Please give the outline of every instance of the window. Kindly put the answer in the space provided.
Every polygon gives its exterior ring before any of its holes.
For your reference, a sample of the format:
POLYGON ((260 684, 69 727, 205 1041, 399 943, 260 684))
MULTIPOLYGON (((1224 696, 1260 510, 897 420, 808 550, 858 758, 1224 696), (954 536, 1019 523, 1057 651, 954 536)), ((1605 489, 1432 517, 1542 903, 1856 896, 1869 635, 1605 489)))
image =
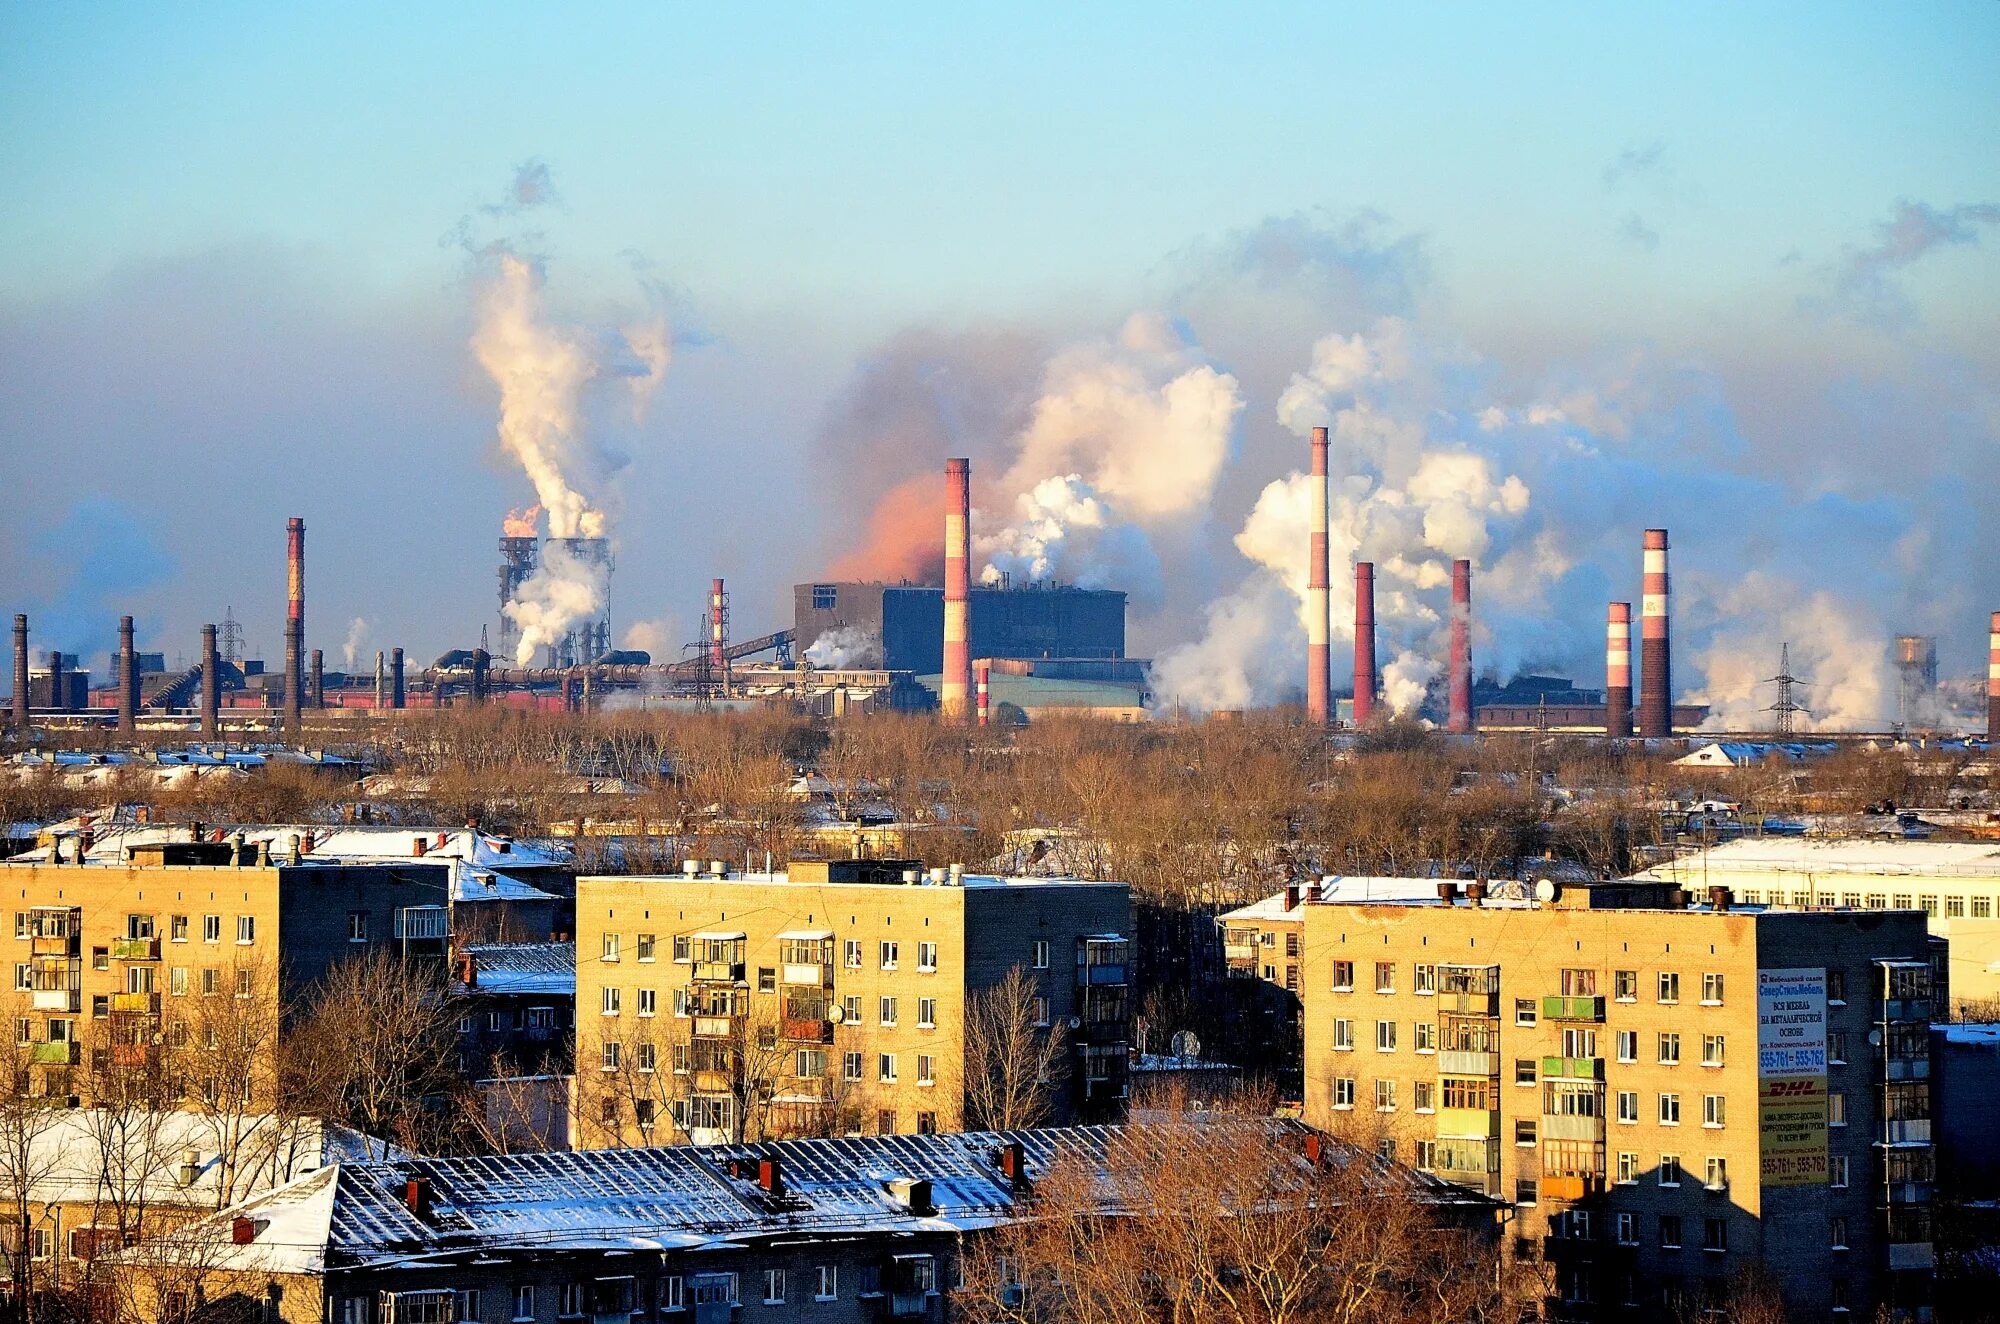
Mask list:
POLYGON ((1394 962, 1378 961, 1375 965, 1375 991, 1379 993, 1393 993, 1395 989, 1395 966, 1394 962))
POLYGON ((1661 1215, 1659 1222, 1659 1246, 1663 1249, 1679 1249, 1682 1244, 1682 1235, 1681 1218, 1676 1215, 1661 1215))
POLYGON ((937 955, 937 945, 934 941, 919 942, 919 954, 918 969, 922 972, 935 972, 938 966, 937 955))
POLYGON ((1392 1112, 1396 1110, 1396 1080, 1378 1079, 1375 1083, 1375 1103, 1377 1112, 1392 1112))
POLYGON ((1536 1204, 1538 1196, 1537 1182, 1535 1178, 1517 1178, 1514 1202, 1518 1205, 1531 1206, 1536 1204))
POLYGON ((1844 1004, 1846 996, 1845 981, 1845 970, 1829 969, 1826 973, 1826 995, 1829 1002, 1844 1004))
POLYGON ((1847 1249, 1849 1245, 1847 1227, 1847 1219, 1843 1216, 1836 1216, 1829 1219, 1829 1242, 1831 1249, 1847 1249))
POLYGON ((680 1311, 685 1309, 685 1282, 681 1275, 668 1275, 659 1280, 659 1305, 662 1312, 680 1311))
POLYGON ((642 962, 652 962, 656 960, 656 935, 649 933, 636 934, 635 947, 635 958, 642 962))
POLYGON ((352 943, 364 943, 368 941, 368 911, 349 911, 348 916, 348 940, 352 943))
POLYGON ((239 998, 247 998, 253 995, 253 971, 246 969, 237 970, 236 991, 235 995, 239 998))
POLYGON ((1534 1058, 1516 1059, 1515 1066, 1515 1082, 1517 1086, 1534 1086, 1537 1082, 1537 1063, 1534 1058))
POLYGON ((1703 973, 1702 1005, 1721 1005, 1724 1000, 1724 975, 1719 972, 1707 972, 1703 973))
POLYGON ((1725 1036, 1718 1034, 1702 1036, 1702 1066, 1707 1067, 1722 1067, 1725 1063, 1725 1036))
POLYGON ((456 1311, 453 1319, 460 1321, 478 1321, 480 1314, 480 1293, 478 1289, 459 1289, 456 1294, 456 1311))
POLYGON ((1354 966, 1352 961, 1335 959, 1332 963, 1332 990, 1337 991, 1349 991, 1353 990, 1354 966))
POLYGON ((832 584, 814 584, 811 591, 811 601, 813 610, 833 610, 837 603, 837 586, 832 584))
POLYGON ((1436 966, 1429 964, 1416 964, 1413 969, 1413 991, 1420 995, 1434 994, 1436 990, 1436 966))
POLYGON ((1636 1031, 1628 1030, 1619 1030, 1616 1037, 1617 1059, 1620 1063, 1635 1063, 1637 1059, 1637 1045, 1638 1035, 1636 1031))
POLYGON ((863 943, 859 940, 850 939, 844 942, 843 955, 844 964, 847 968, 860 969, 863 964, 863 943))
POLYGON ((1446 1077, 1442 1082, 1443 1094, 1443 1103, 1446 1108, 1490 1111, 1496 1104, 1490 1083, 1486 1079, 1446 1077))
POLYGON ((898 958, 898 942, 885 940, 879 943, 879 968, 883 970, 893 970, 897 968, 898 958))
POLYGON ((1354 1103, 1355 1081, 1353 1077, 1335 1077, 1333 1084, 1333 1107, 1337 1109, 1351 1109, 1354 1103))
POLYGON ((919 1028, 935 1028, 936 1022, 936 998, 919 998, 919 1017, 918 1024, 919 1028))
POLYGON ((859 1026, 862 1022, 862 1000, 860 995, 846 995, 842 1001, 842 1015, 845 1023, 859 1026))
POLYGON ((622 990, 615 987, 606 987, 601 990, 601 1013, 605 1016, 617 1016, 621 1012, 622 990))
POLYGON ((1846 1155, 1830 1155, 1829 1160, 1829 1186, 1838 1189, 1848 1188, 1850 1182, 1850 1158, 1846 1155))
POLYGON ((1378 1020, 1376 1034, 1376 1051, 1385 1053, 1397 1051, 1397 1022, 1390 1020, 1378 1020))
POLYGON ((1992 899, 1987 897, 1974 897, 1971 904, 1972 918, 1992 918, 1992 899))
POLYGON ((784 1305, 786 1294, 786 1272, 782 1269, 766 1269, 764 1273, 764 1288, 763 1305, 784 1305))
POLYGON ((1626 1003, 1636 1001, 1638 980, 1636 970, 1616 970, 1614 974, 1614 999, 1626 1003))
POLYGON ((896 1057, 894 1053, 883 1053, 878 1055, 878 1081, 892 1083, 897 1080, 896 1057))
POLYGON ((1560 973, 1560 990, 1564 997, 1590 997, 1596 995, 1596 970, 1587 968, 1563 968, 1560 973))
POLYGON ((637 993, 637 1014, 643 1017, 651 1017, 656 1015, 657 1009, 657 990, 651 989, 639 989, 637 993))
POLYGON ((1537 1007, 1534 999, 1515 999, 1515 1025, 1520 1026, 1534 1026, 1537 1022, 1537 1007))
POLYGON ((1636 1213, 1620 1212, 1615 1217, 1615 1234, 1618 1245, 1633 1246, 1638 1245, 1638 1221, 1636 1213))
POLYGON ((1413 1166, 1421 1171, 1432 1171, 1436 1165, 1436 1140, 1419 1139, 1414 1142, 1413 1166))
POLYGON ((108 970, 110 965, 108 947, 92 947, 92 968, 98 970, 108 970))
POLYGON ((643 1073, 654 1073, 657 1068, 657 1046, 653 1042, 645 1041, 636 1046, 636 1062, 638 1070, 643 1073))
POLYGON ((1675 972, 1659 972, 1657 981, 1658 993, 1657 1001, 1661 1003, 1677 1003, 1679 999, 1679 975, 1675 972))
POLYGON ((1421 1053, 1434 1053, 1436 1049, 1436 1024, 1430 1021, 1413 1022, 1414 1051, 1421 1053))
POLYGON ((795 1075, 801 1079, 820 1079, 826 1077, 827 1055, 823 1050, 813 1049, 802 1049, 796 1051, 795 1064, 795 1075))
POLYGON ((1333 1047, 1336 1051, 1351 1051, 1353 1047, 1353 1020, 1344 1018, 1336 1018, 1334 1022, 1333 1047))
POLYGON ((1616 1163, 1616 1181, 1620 1184, 1635 1184, 1638 1178, 1638 1154, 1634 1152, 1618 1152, 1616 1163))
POLYGON ((1963 918, 1966 913, 1964 897, 1953 897, 1945 899, 1945 918, 1963 918))
POLYGON ((1680 1038, 1678 1033, 1660 1032, 1657 1037, 1658 1052, 1657 1061, 1663 1065, 1678 1065, 1680 1061, 1680 1038))
POLYGON ((691 963, 691 939, 689 935, 673 935, 671 939, 671 959, 678 963, 691 963))
POLYGON ((1413 1107, 1415 1111, 1427 1113, 1435 1111, 1435 1082, 1424 1080, 1418 1080, 1413 1083, 1413 1107))
POLYGON ((838 1299, 838 1267, 833 1265, 821 1265, 817 1271, 818 1281, 815 1299, 819 1301, 830 1301, 838 1299))
POLYGON ((1835 1091, 1828 1094, 1828 1126, 1833 1127, 1842 1127, 1847 1126, 1846 1093, 1835 1091))
POLYGON ((928 1086, 935 1085, 934 1065, 935 1059, 933 1055, 921 1054, 917 1058, 917 1083, 922 1086, 928 1086))
POLYGON ((1597 1032, 1594 1028, 1567 1027, 1562 1030, 1563 1055, 1572 1058, 1595 1058, 1597 1054, 1597 1032))
POLYGON ((17 991, 28 991, 33 989, 32 966, 28 963, 16 963, 14 987, 17 991))
POLYGON ((1847 1060, 1848 1035, 1846 1031, 1829 1031, 1827 1035, 1828 1055, 1829 1064, 1844 1064, 1847 1060))
POLYGON ((1926 895, 1919 898, 1919 906, 1930 918, 1937 918, 1940 914, 1938 897, 1930 895, 1926 895))
POLYGON ((897 999, 892 996, 883 996, 878 999, 879 1024, 883 1026, 892 1027, 896 1025, 898 1012, 897 999))
POLYGON ((513 1320, 521 1322, 532 1322, 535 1318, 535 1287, 531 1284, 520 1284, 513 1288, 513 1320))
POLYGON ((693 1002, 689 990, 684 988, 677 988, 672 991, 673 1013, 676 1017, 685 1018, 691 1016, 693 1009, 693 1002))
POLYGON ((1706 1161, 1705 1185, 1710 1191, 1721 1191, 1727 1189, 1728 1183, 1726 1158, 1719 1156, 1709 1156, 1706 1161))
POLYGON ((860 1082, 863 1078, 863 1055, 858 1052, 848 1052, 843 1055, 843 1079, 850 1082, 860 1082))
POLYGON ((616 962, 620 960, 620 943, 621 935, 614 933, 604 933, 602 937, 602 948, 601 959, 606 962, 616 962))
POLYGON ((170 994, 177 997, 187 995, 189 986, 189 970, 185 967, 173 967, 170 971, 170 994))
POLYGON ((1658 1186, 1677 1187, 1681 1184, 1682 1171, 1678 1155, 1664 1154, 1660 1156, 1657 1175, 1658 1186))
POLYGON ((1711 1128, 1722 1128, 1726 1122, 1725 1095, 1708 1094, 1703 1096, 1703 1126, 1711 1128))
POLYGON ((1638 1095, 1636 1091, 1621 1091, 1617 1093, 1616 1114, 1618 1122, 1625 1124, 1636 1124, 1639 1119, 1638 1095))
POLYGON ((207 943, 216 943, 220 942, 221 924, 221 917, 217 915, 204 915, 203 920, 203 941, 207 943))
POLYGON ((1537 1144, 1537 1122, 1529 1119, 1517 1119, 1515 1123, 1514 1143, 1517 1147, 1532 1148, 1537 1144))
POLYGON ((602 1043, 600 1053, 600 1067, 602 1071, 611 1072, 619 1069, 621 1060, 621 1045, 618 1041, 612 1040, 602 1043))
POLYGON ((202 992, 204 996, 214 995, 219 992, 219 971, 215 968, 209 967, 202 970, 202 992))
POLYGON ((1040 1028, 1048 1027, 1051 1023, 1052 1015, 1052 1007, 1050 998, 1045 995, 1037 995, 1034 1002, 1035 1025, 1040 1028))
POLYGON ((1709 1252, 1722 1253, 1728 1250, 1727 1220, 1719 1217, 1708 1217, 1703 1219, 1703 1250, 1709 1252))
POLYGON ((1678 1093, 1661 1093, 1658 1097, 1658 1121, 1661 1126, 1678 1125, 1680 1120, 1680 1101, 1678 1093))
POLYGON ((504 1012, 495 1010, 488 1012, 487 1021, 487 1028, 489 1033, 500 1033, 508 1027, 508 1018, 504 1012))
POLYGON ((896 1113, 892 1110, 879 1110, 876 1117, 876 1134, 881 1135, 892 1135, 896 1133, 897 1123, 896 1113))
POLYGON ((1049 969, 1050 944, 1045 940, 1036 940, 1033 947, 1034 969, 1049 969))

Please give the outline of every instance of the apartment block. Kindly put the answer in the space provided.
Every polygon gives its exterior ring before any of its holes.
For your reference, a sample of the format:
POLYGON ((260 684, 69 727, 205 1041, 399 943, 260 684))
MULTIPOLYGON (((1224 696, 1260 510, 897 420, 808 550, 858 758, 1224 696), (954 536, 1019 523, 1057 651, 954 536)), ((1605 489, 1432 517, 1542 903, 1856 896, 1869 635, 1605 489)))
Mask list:
MULTIPOLYGON (((263 1058, 285 1013, 331 965, 377 947, 441 957, 447 936, 446 875, 444 870, 333 862, 271 863, 269 855, 234 842, 179 841, 134 848, 121 862, 0 862, 0 910, 11 910, 13 1010, 16 1040, 30 1093, 88 1101, 106 1071, 153 1071, 177 1047, 197 1052, 236 1037, 261 1016, 269 1020, 263 1058)), ((245 1063, 245 1086, 267 1105, 275 1062, 245 1063)))
POLYGON ((1061 1046, 1048 1063, 1048 1087, 1025 1077, 1012 1083, 1048 1095, 1054 1121, 1113 1117, 1125 1096, 1129 1030, 1129 890, 1125 884, 926 871, 907 861, 794 862, 786 871, 579 879, 574 1143, 579 1147, 733 1141, 767 1136, 920 1133, 958 1129, 964 1121, 968 1042, 978 1051, 983 1038, 967 1024, 976 1000, 994 1001, 1013 970, 1025 976, 1019 1013, 1005 1027, 1020 1038, 1000 1055, 1033 1073, 1032 1057, 1052 1034, 1061 1046))
POLYGON ((1426 902, 1307 904, 1302 908, 1306 1119, 1340 1133, 1371 1138, 1419 1168, 1513 1201, 1512 1252, 1544 1266, 1554 1315, 1583 1320, 1721 1299, 1734 1272, 1754 1266, 1775 1276, 1798 1318, 1868 1318, 1880 1303, 1914 1313, 1928 1304, 1933 1265, 1930 1020, 1939 986, 1922 912, 1781 911, 1733 906, 1719 890, 1706 906, 1688 907, 1679 889, 1657 884, 1541 885, 1541 900, 1460 900, 1447 882, 1426 902))

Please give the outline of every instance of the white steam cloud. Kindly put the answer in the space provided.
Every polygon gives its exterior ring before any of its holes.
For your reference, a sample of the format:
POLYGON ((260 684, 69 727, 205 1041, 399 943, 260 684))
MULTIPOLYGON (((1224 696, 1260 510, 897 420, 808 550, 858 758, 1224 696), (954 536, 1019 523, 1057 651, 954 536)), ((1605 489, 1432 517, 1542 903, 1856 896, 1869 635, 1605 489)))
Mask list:
POLYGON ((859 627, 838 627, 819 636, 804 652, 805 662, 816 668, 835 670, 878 667, 882 664, 882 645, 878 634, 859 627))
POLYGON ((344 670, 349 673, 354 672, 370 635, 371 625, 365 617, 356 616, 350 622, 342 650, 344 670))

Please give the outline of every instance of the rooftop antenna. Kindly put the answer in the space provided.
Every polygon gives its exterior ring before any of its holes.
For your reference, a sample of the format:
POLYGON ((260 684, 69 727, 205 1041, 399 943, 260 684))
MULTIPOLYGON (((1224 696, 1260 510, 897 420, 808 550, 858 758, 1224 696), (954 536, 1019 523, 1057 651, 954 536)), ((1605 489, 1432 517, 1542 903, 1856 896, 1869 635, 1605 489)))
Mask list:
POLYGON ((1764 710, 1776 714, 1776 729, 1779 734, 1791 735, 1795 728, 1795 715, 1803 713, 1810 717, 1811 710, 1796 701, 1794 690, 1806 688, 1806 684, 1789 672, 1788 641, 1781 645, 1781 658, 1779 674, 1766 680, 1778 686, 1778 701, 1764 710))

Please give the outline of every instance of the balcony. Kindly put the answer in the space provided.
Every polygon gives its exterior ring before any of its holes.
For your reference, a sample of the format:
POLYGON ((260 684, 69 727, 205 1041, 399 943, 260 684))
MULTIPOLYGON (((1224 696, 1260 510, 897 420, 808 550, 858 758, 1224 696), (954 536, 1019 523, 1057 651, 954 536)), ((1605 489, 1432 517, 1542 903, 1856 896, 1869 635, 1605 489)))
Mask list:
POLYGON ((1555 1056, 1544 1056, 1541 1060, 1541 1073, 1544 1078, 1598 1081, 1604 1080, 1604 1059, 1555 1056))
POLYGON ((734 1081, 731 1073, 727 1070, 715 1069, 699 1069, 691 1073, 692 1085, 695 1090, 706 1093, 728 1093, 733 1087, 734 1081))
POLYGON ((1438 1070, 1441 1075, 1495 1079, 1500 1074, 1500 1054, 1493 1052, 1480 1052, 1446 1049, 1438 1053, 1438 1070))
POLYGON ((780 981, 789 986, 828 988, 832 986, 833 968, 830 964, 808 963, 786 963, 781 966, 780 981))
POLYGON ((1500 996, 1497 991, 1484 992, 1453 991, 1438 994, 1440 1012, 1463 1015, 1498 1017, 1500 1009, 1500 996))
POLYGON ((1889 1058, 1884 1061, 1884 1078, 1889 1081, 1903 1081, 1928 1080, 1931 1075, 1931 1062, 1928 1056, 1916 1057, 1889 1058))
POLYGON ((1932 1124, 1930 1118, 1914 1118, 1910 1119, 1887 1119, 1881 1122, 1876 1144, 1889 1146, 1916 1145, 1928 1145, 1932 1143, 1932 1124))
POLYGON ((161 996, 156 992, 114 993, 111 998, 111 1008, 113 1012, 158 1014, 161 1008, 161 996))
POLYGON ((31 954, 37 956, 61 956, 72 957, 80 955, 80 934, 48 933, 35 932, 31 940, 31 954))
POLYGON ((1601 1023, 1605 1018, 1605 999, 1600 996, 1569 996, 1549 995, 1541 998, 1541 1017, 1546 1020, 1601 1023))
POLYGON ((28 1045, 30 1062, 36 1065, 53 1065, 64 1066, 77 1064, 79 1057, 79 1045, 73 1041, 60 1042, 39 1042, 28 1045))
POLYGON ((1883 1019, 1890 1022, 1911 1021, 1928 1023, 1933 1017, 1933 1001, 1929 998, 1891 998, 1884 1001, 1883 1019))
POLYGON ((108 952, 112 959, 127 961, 160 961, 160 940, 156 937, 112 939, 108 952))
POLYGON ((1125 985, 1128 981, 1127 966, 1122 962, 1105 962, 1101 963, 1081 964, 1077 967, 1077 987, 1125 985))
POLYGON ((834 1027, 831 1020, 787 1017, 782 1019, 780 1026, 781 1037, 792 1042, 815 1044, 829 1044, 834 1042, 834 1027))
POLYGON ((1887 1244, 1887 1267, 1892 1271, 1915 1270, 1932 1270, 1935 1266, 1934 1242, 1896 1243, 1887 1244))
POLYGON ((1223 949, 1225 961, 1235 966, 1255 967, 1259 960, 1259 947, 1254 941, 1244 943, 1225 943, 1223 949))
POLYGON ((1933 1183, 1927 1181, 1900 1181, 1887 1183, 1883 1189, 1886 1204, 1902 1206, 1931 1204, 1934 1197, 1933 1183))
POLYGON ((698 982, 740 983, 744 980, 746 965, 740 961, 698 961, 693 964, 692 979, 698 982))
POLYGON ((1606 1186, 1603 1175, 1545 1175, 1539 1178, 1538 1191, 1543 1200, 1574 1202, 1596 1195, 1602 1194, 1606 1186))
POLYGON ((1585 1116, 1544 1114, 1540 1120, 1540 1135, 1545 1140, 1568 1141, 1603 1141, 1606 1135, 1605 1117, 1599 1116, 1585 1116))
POLYGON ((114 1066, 125 1068, 137 1068, 152 1065, 157 1059, 157 1051, 151 1044, 114 1043, 110 1049, 111 1061, 114 1066))
POLYGON ((81 1010, 81 995, 78 989, 37 989, 32 992, 31 999, 32 1008, 37 1011, 76 1012, 81 1010))
POLYGON ((692 1032, 695 1038, 730 1038, 734 1036, 737 1024, 735 1018, 727 1016, 695 1016, 693 1020, 692 1032))
POLYGON ((1437 1113, 1436 1133, 1439 1138, 1489 1140, 1497 1138, 1500 1133, 1501 1116, 1497 1105, 1491 1110, 1451 1107, 1440 1108, 1437 1113))

